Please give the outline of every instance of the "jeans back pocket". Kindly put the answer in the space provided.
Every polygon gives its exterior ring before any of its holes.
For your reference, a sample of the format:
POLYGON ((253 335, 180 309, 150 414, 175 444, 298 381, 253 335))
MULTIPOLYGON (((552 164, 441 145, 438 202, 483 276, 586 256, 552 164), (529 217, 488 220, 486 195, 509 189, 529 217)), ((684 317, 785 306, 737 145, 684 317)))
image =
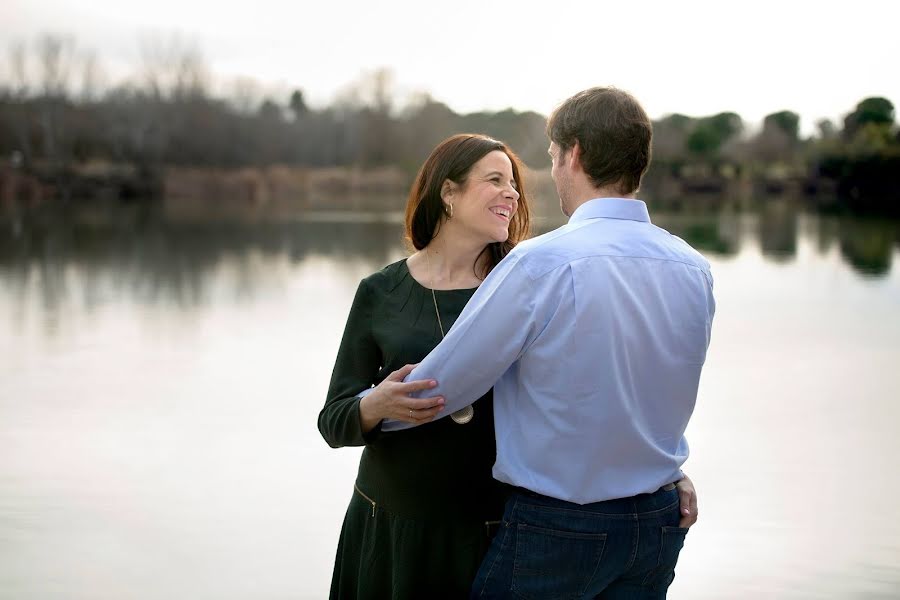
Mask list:
POLYGON ((649 572, 644 581, 644 586, 657 591, 665 591, 674 579, 674 570, 681 551, 684 545, 688 529, 679 527, 662 527, 659 555, 656 568, 649 572))
POLYGON ((531 600, 562 600, 581 597, 597 571, 603 555, 607 533, 586 533, 549 529, 521 523, 516 523, 516 542, 512 583, 512 591, 520 597, 531 600))

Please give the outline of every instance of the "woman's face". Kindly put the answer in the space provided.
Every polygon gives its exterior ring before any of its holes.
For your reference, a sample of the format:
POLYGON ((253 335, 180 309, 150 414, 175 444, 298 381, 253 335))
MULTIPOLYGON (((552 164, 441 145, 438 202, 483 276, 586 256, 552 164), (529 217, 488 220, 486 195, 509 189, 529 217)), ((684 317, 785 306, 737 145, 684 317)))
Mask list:
POLYGON ((444 204, 452 204, 452 217, 447 224, 454 228, 461 227, 473 234, 484 239, 485 243, 500 242, 506 241, 509 235, 509 224, 517 209, 519 196, 509 157, 502 151, 497 150, 489 153, 473 165, 464 184, 460 186, 451 184, 449 193, 444 195, 444 204))

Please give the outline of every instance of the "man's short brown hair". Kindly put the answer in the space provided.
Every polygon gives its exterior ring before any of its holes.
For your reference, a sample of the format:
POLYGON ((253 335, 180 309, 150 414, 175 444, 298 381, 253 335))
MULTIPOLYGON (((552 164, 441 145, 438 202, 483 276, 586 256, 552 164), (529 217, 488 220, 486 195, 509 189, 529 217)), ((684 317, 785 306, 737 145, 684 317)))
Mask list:
POLYGON ((548 121, 547 136, 565 153, 577 142, 581 149, 580 164, 596 187, 616 184, 619 193, 625 195, 637 191, 642 177, 650 164, 652 129, 651 121, 644 110, 635 98, 626 92, 612 87, 595 87, 578 93, 568 99, 553 112, 548 121))

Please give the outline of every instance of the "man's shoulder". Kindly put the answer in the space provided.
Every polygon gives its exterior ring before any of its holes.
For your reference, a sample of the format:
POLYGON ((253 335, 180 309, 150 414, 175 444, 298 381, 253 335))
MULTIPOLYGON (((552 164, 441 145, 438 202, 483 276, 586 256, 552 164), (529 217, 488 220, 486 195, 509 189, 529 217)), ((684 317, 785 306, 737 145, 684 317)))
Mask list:
POLYGON ((564 224, 558 228, 520 243, 516 246, 507 258, 516 263, 533 279, 537 278, 551 270, 560 266, 571 260, 578 249, 570 244, 570 235, 575 228, 572 224, 564 224))
POLYGON ((565 231, 568 225, 563 225, 560 227, 540 235, 530 238, 521 242, 512 250, 511 254, 517 256, 521 260, 534 255, 540 255, 541 252, 545 252, 548 246, 552 245, 565 235, 565 231))
POLYGON ((661 242, 661 247, 666 258, 695 266, 705 271, 709 271, 710 267, 709 263, 703 255, 684 240, 676 235, 671 233, 665 229, 654 225, 653 227, 661 242))
POLYGON ((511 253, 529 275, 535 279, 551 271, 577 260, 593 258, 667 260, 688 264, 709 273, 709 262, 696 250, 683 240, 664 229, 648 223, 606 219, 566 224, 554 230, 521 243, 511 253))

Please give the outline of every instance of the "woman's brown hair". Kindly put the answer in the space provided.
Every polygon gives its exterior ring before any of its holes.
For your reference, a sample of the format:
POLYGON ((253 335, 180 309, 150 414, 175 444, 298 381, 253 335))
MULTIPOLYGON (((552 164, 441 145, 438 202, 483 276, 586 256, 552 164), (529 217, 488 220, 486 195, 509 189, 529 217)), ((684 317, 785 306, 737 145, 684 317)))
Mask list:
POLYGON ((476 266, 481 256, 487 253, 487 259, 482 273, 475 272, 477 277, 484 278, 516 244, 528 236, 530 229, 530 210, 522 175, 522 162, 504 143, 480 134, 457 134, 444 140, 433 150, 420 169, 408 196, 405 218, 405 232, 407 241, 416 251, 425 248, 435 236, 445 213, 440 191, 444 182, 449 180, 463 187, 474 164, 492 151, 500 151, 507 155, 512 165, 512 171, 519 195, 518 207, 509 224, 509 236, 506 241, 489 243, 476 260, 476 266))

